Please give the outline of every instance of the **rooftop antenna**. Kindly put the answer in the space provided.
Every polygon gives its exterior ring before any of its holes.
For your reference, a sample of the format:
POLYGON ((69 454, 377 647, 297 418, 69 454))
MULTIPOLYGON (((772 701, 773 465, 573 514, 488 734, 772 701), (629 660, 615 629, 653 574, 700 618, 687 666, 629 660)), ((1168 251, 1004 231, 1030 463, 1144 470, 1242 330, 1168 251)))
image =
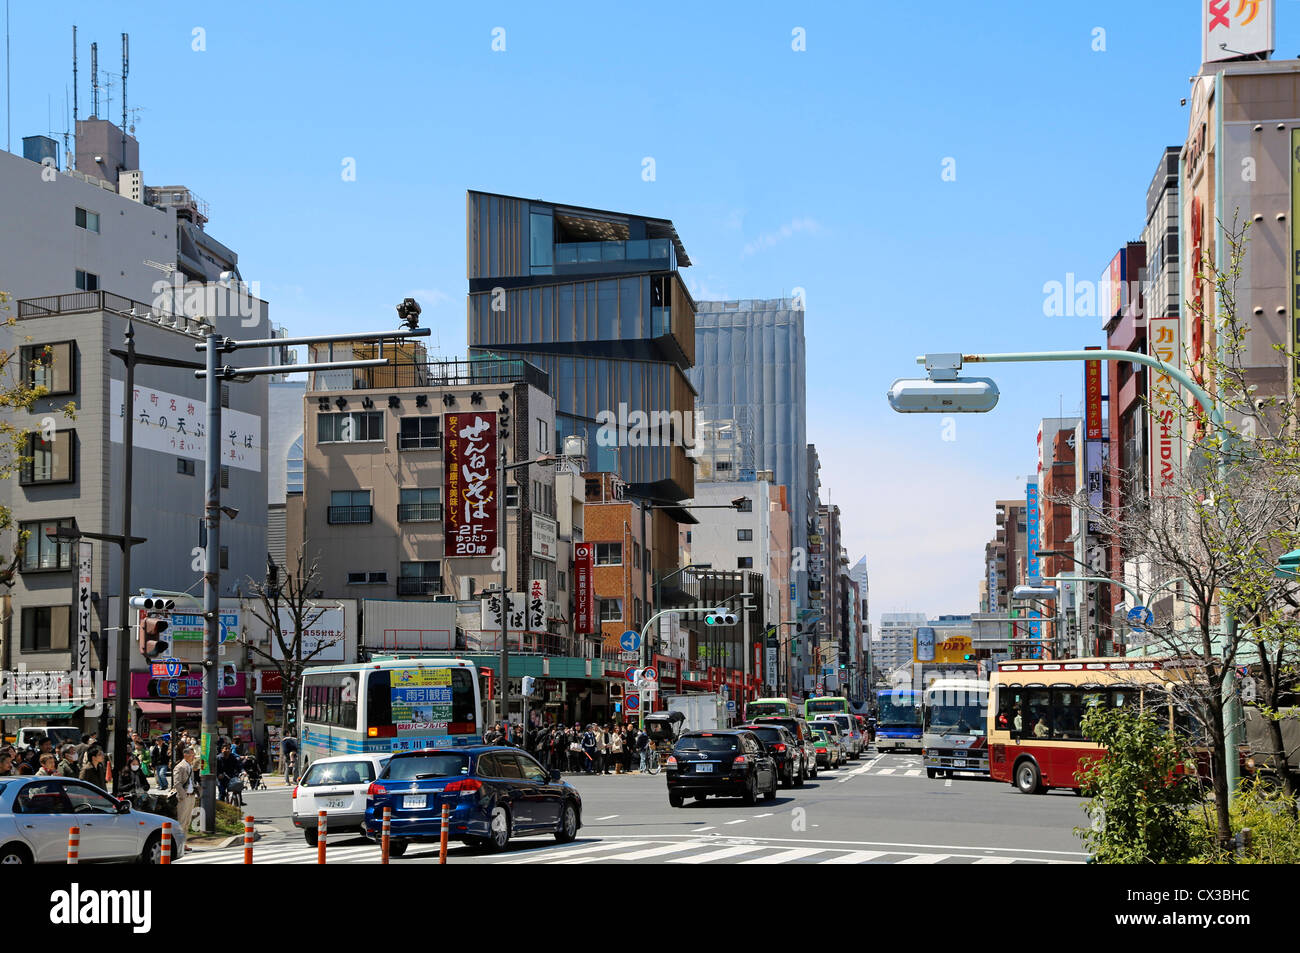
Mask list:
POLYGON ((5 19, 6 82, 6 151, 10 151, 11 103, 11 79, 10 72, 11 60, 10 55, 9 0, 6 0, 5 19))
POLYGON ((99 98, 98 85, 97 50, 97 43, 92 42, 90 46, 91 53, 92 83, 92 110, 91 119, 97 119, 99 98))
POLYGON ((69 136, 68 123, 68 93, 65 86, 65 115, 64 119, 65 127, 63 134, 63 141, 65 162, 68 161, 69 136))
POLYGON ((77 27, 73 24, 73 72, 72 95, 72 134, 73 150, 72 159, 69 163, 70 168, 75 165, 75 159, 76 139, 78 115, 77 44, 77 27))
POLYGON ((127 100, 127 79, 129 68, 129 38, 126 32, 121 33, 122 45, 122 145, 121 152, 123 169, 126 163, 127 119, 128 115, 127 100))

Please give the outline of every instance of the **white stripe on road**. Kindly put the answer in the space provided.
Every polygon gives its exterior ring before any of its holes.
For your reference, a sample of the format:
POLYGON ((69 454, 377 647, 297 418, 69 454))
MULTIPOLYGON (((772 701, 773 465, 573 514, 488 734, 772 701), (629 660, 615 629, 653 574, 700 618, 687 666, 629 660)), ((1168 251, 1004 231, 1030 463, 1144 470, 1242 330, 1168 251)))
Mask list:
POLYGON ((742 864, 776 864, 789 862, 822 852, 822 849, 795 848, 740 862, 742 864))
POLYGON ((904 776, 913 777, 920 776, 923 772, 919 769, 912 769, 904 771, 904 776))
POLYGON ((732 825, 746 822, 746 819, 742 818, 726 822, 727 825, 732 825))
POLYGON ((735 846, 693 855, 688 857, 670 859, 669 863, 700 864, 768 849, 761 846, 735 846))
POLYGON ((583 855, 642 846, 652 842, 646 841, 616 841, 569 848, 553 848, 502 861, 506 864, 519 864, 540 863, 583 855))
POLYGON ((769 813, 765 813, 753 816, 755 819, 766 818, 774 815, 770 811, 769 813))
MULTIPOLYGON (((667 845, 629 852, 610 855, 600 858, 602 860, 636 860, 693 850, 710 845, 706 841, 690 841, 682 843, 667 845)), ((565 863, 565 860, 560 860, 559 863, 565 863)), ((573 863, 583 862, 578 860, 573 863)))
POLYGON ((692 833, 697 833, 705 831, 714 830, 716 826, 710 825, 693 829, 692 833))
POLYGON ((897 768, 884 768, 877 772, 878 775, 892 775, 896 772, 897 768))
POLYGON ((897 862, 900 864, 937 864, 953 855, 948 854, 919 854, 897 862))
POLYGON ((1012 863, 1017 859, 1010 857, 1002 857, 988 856, 977 859, 974 864, 1007 864, 1012 863))
POLYGON ((876 758, 857 768, 845 776, 837 779, 838 783, 844 783, 853 778, 866 773, 880 761, 883 756, 877 756, 876 758))
POLYGON ((597 818, 594 820, 601 821, 608 820, 616 818, 621 815, 615 814, 609 815, 597 818))
POLYGON ((949 778, 945 780, 945 787, 951 787, 953 782, 952 778, 949 778))
POLYGON ((851 851, 820 862, 822 864, 858 864, 865 863, 878 857, 885 856, 886 852, 876 851, 851 851))

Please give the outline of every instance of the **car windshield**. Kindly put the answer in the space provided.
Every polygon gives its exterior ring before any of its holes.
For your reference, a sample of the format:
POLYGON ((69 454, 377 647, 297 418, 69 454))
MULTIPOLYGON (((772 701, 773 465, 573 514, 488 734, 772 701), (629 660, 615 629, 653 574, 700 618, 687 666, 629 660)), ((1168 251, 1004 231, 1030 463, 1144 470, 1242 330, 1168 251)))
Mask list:
POLYGON ((812 733, 815 739, 818 743, 825 744, 829 743, 830 737, 826 731, 819 729, 813 729, 812 733))
POLYGON ((856 722, 848 715, 836 716, 835 721, 840 727, 843 732, 850 732, 856 728, 856 722))
POLYGON ((686 737, 681 740, 677 747, 683 750, 694 750, 718 753, 733 752, 738 750, 737 739, 733 736, 711 735, 696 735, 686 737))
POLYGON ((397 781, 458 776, 468 774, 468 754, 454 752, 404 757, 394 757, 381 776, 381 780, 392 780, 397 781))
POLYGON ((816 726, 815 730, 820 730, 838 738, 840 731, 840 726, 834 722, 818 722, 816 726))
POLYGON ((774 728, 760 727, 754 727, 752 731, 765 745, 769 745, 779 743, 783 741, 780 731, 774 728))
POLYGON ((932 705, 927 708, 927 728, 933 732, 954 732, 966 734, 985 735, 987 709, 977 704, 960 704, 958 705, 932 705))
POLYGON ((362 760, 324 763, 320 762, 313 763, 299 784, 308 787, 327 785, 370 783, 374 778, 374 769, 371 762, 362 760))

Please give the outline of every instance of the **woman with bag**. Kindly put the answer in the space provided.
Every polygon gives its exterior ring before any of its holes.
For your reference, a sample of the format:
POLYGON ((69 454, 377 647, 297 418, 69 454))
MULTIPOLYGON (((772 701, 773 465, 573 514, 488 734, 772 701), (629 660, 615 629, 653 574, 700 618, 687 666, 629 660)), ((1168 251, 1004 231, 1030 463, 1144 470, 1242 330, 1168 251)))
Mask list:
POLYGON ((607 734, 610 738, 606 773, 610 773, 608 769, 608 764, 613 763, 615 773, 623 774, 624 739, 620 730, 616 727, 607 734))

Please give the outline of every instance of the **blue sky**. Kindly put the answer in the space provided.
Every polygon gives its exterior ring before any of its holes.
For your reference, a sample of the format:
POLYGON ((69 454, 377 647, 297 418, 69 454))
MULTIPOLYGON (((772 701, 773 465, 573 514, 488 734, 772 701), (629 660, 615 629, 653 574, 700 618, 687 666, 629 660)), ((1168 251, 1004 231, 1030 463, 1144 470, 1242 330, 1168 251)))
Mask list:
MULTIPOLYGON (((131 33, 130 100, 141 108, 137 133, 147 183, 188 185, 211 204, 211 233, 238 251, 244 278, 259 281, 275 321, 298 333, 393 326, 396 301, 415 294, 445 355, 464 352, 465 190, 475 188, 672 218, 695 265, 683 272, 697 298, 777 297, 803 287, 807 302, 808 434, 821 453, 824 495, 842 508, 851 562, 867 554, 873 611, 972 612, 997 498, 1019 496, 1034 463, 1037 420, 1079 409, 1083 371, 1071 365, 998 367, 1003 399, 993 414, 959 418, 955 440, 944 440, 939 417, 893 415, 884 394, 924 351, 1064 348, 1104 342, 1097 318, 1044 318, 1043 284, 1071 274, 1094 281, 1121 244, 1141 233, 1145 192, 1163 148, 1186 138, 1188 79, 1199 68, 1199 7, 1193 2, 951 2, 922 4, 585 4, 227 3, 189 12, 173 4, 12 4, 12 139, 63 128, 73 22, 80 28, 82 116, 89 112, 89 42, 99 41, 101 71, 119 72, 120 32, 131 33), (654 158, 655 181, 642 180, 643 158, 654 158), (356 181, 341 176, 345 158, 356 159, 356 181), (955 159, 955 182, 941 178, 945 158, 955 159), (806 50, 792 50, 794 28, 804 29, 806 50), (505 51, 491 49, 497 27, 504 29, 505 51), (1094 51, 1095 28, 1104 29, 1104 51, 1094 51)), ((1300 51, 1300 2, 1279 0, 1278 56, 1300 51)), ((109 117, 120 118, 119 80, 114 79, 109 117)))

